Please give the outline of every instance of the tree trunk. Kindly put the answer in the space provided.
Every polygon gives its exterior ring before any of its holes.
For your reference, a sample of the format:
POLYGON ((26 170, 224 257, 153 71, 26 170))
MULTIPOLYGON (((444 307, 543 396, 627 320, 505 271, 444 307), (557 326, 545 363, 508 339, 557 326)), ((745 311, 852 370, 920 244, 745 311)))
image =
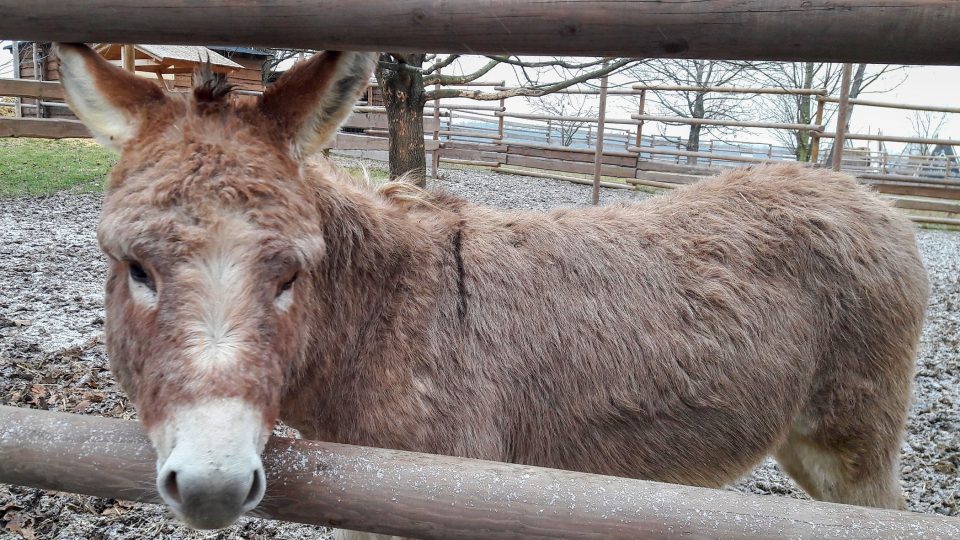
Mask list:
MULTIPOLYGON (((686 146, 686 151, 695 152, 699 151, 700 145, 700 136, 703 126, 700 124, 691 124, 689 130, 686 146)), ((697 93, 694 98, 691 117, 697 119, 701 119, 706 116, 705 105, 705 93, 697 93)), ((687 165, 697 165, 699 159, 695 156, 687 156, 686 161, 687 165)))
MULTIPOLYGON (((797 137, 796 158, 798 162, 805 162, 809 161, 811 152, 811 137, 810 132, 801 130, 797 132, 797 137)), ((812 122, 814 113, 812 107, 814 101, 809 93, 799 96, 799 114, 797 119, 798 123, 805 124, 809 124, 812 122)), ((815 68, 815 64, 811 62, 804 63, 804 78, 802 88, 807 89, 812 89, 814 80, 815 68)))
MULTIPOLYGON (((690 126, 688 136, 685 147, 687 151, 694 152, 699 151, 700 145, 700 135, 703 125, 695 124, 690 126)), ((698 157, 694 156, 687 156, 686 161, 687 165, 696 165, 698 162, 698 157)))
POLYGON ((391 180, 406 174, 409 181, 423 187, 426 183, 426 162, 423 126, 423 109, 425 102, 425 92, 422 76, 419 70, 424 60, 424 54, 410 54, 406 55, 389 55, 388 66, 378 65, 376 72, 376 77, 381 89, 388 118, 389 142, 389 166, 391 180))

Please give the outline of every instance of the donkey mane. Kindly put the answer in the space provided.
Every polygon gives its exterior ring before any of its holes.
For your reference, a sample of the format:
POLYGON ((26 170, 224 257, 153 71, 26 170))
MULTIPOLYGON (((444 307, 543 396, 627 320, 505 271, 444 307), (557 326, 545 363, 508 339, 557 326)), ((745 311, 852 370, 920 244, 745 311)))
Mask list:
POLYGON ((198 104, 205 103, 221 103, 231 96, 236 87, 225 78, 224 74, 213 72, 212 65, 208 59, 206 62, 202 63, 194 75, 193 97, 198 104))

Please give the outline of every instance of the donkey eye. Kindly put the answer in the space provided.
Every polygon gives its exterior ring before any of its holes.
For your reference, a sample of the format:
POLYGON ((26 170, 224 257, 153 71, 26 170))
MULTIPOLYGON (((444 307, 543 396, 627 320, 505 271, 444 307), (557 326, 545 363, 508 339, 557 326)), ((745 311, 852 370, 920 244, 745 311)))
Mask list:
POLYGON ((144 269, 140 263, 133 261, 128 263, 129 274, 131 279, 136 282, 147 286, 150 290, 155 291, 155 285, 149 273, 144 269))
POLYGON ((294 273, 291 277, 281 284, 277 296, 291 289, 295 281, 297 280, 299 273, 294 273))

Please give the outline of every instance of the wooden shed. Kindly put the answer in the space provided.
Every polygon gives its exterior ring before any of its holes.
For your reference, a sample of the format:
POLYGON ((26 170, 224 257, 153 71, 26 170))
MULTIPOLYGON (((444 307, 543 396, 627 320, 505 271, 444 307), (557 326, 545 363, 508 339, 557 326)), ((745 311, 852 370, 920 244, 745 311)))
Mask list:
MULTIPOLYGON (((202 63, 209 62, 214 71, 222 74, 240 90, 263 91, 262 75, 263 65, 272 55, 271 51, 249 47, 211 47, 134 44, 134 68, 138 75, 159 80, 169 91, 188 91, 192 86, 193 75, 202 63)), ((54 81, 59 79, 58 61, 49 42, 16 42, 17 53, 15 60, 15 73, 19 78, 54 81)), ((60 104, 43 102, 38 115, 34 100, 23 98, 24 116, 57 117, 73 117, 69 110, 60 104)), ((107 43, 93 45, 95 50, 112 62, 121 66, 123 45, 107 43)))

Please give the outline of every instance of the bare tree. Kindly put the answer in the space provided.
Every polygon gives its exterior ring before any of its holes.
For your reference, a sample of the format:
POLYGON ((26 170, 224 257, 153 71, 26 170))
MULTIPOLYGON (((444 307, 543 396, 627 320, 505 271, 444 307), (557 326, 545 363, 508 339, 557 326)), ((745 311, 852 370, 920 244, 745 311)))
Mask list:
MULTIPOLYGON (((855 64, 849 95, 849 99, 856 99, 869 86, 879 80, 881 75, 894 71, 901 70, 906 70, 905 66, 888 65, 881 69, 879 73, 871 74, 868 73, 868 64, 855 64)), ((845 119, 837 119, 838 126, 842 120, 845 126, 849 127, 855 105, 851 103, 848 107, 845 119)), ((834 151, 836 143, 836 139, 834 139, 824 161, 825 166, 831 166, 833 162, 834 151)), ((903 79, 894 85, 893 88, 902 83, 903 79)))
POLYGON ((316 51, 304 49, 274 49, 268 49, 273 55, 263 63, 261 74, 263 83, 266 84, 272 81, 276 76, 280 65, 289 60, 296 58, 306 58, 312 55, 316 51))
MULTIPOLYGON (((701 88, 732 85, 745 78, 747 73, 757 69, 759 64, 747 62, 735 62, 711 60, 687 60, 663 59, 647 62, 626 71, 635 79, 646 83, 701 88)), ((736 94, 690 90, 680 91, 648 92, 647 102, 653 104, 659 113, 683 118, 741 120, 748 116, 748 108, 743 104, 751 97, 736 94)), ((689 151, 699 151, 701 138, 707 134, 730 134, 737 130, 729 127, 691 124, 684 147, 689 151)), ((691 156, 686 159, 689 164, 697 164, 697 157, 691 156)))
MULTIPOLYGON (((589 104, 591 100, 585 95, 564 94, 556 94, 527 100, 534 111, 548 115, 570 117, 595 117, 598 113, 596 108, 589 104)), ((569 120, 555 120, 550 123, 551 129, 558 129, 560 136, 560 142, 562 146, 570 146, 576 135, 587 122, 582 120, 577 121, 569 120)))
MULTIPOLYGON (((947 120, 947 114, 928 111, 915 111, 912 115, 910 121, 914 137, 932 139, 939 138, 947 120)), ((909 154, 927 156, 931 155, 934 145, 923 143, 910 143, 909 154)))
MULTIPOLYGON (((805 62, 779 62, 765 64, 764 69, 751 72, 758 85, 787 89, 824 89, 829 96, 839 94, 842 76, 842 64, 805 62)), ((811 124, 816 120, 817 98, 813 94, 785 94, 767 96, 761 101, 764 118, 769 121, 787 123, 811 124)), ((850 98, 855 98, 884 76, 898 70, 902 70, 904 66, 857 64, 852 81, 850 98)), ((798 161, 809 161, 811 154, 811 133, 807 131, 795 131, 775 130, 774 135, 780 142, 792 150, 798 161)), ((823 123, 828 124, 837 109, 831 108, 824 110, 823 123)), ((847 124, 850 117, 848 113, 847 124)))
POLYGON ((405 175, 419 185, 425 185, 426 161, 423 134, 423 108, 426 103, 437 98, 465 98, 484 101, 519 96, 543 96, 623 69, 635 63, 633 59, 615 59, 604 65, 604 59, 588 59, 583 61, 555 58, 533 60, 514 56, 487 56, 484 65, 472 70, 461 70, 460 74, 442 74, 446 67, 450 72, 462 57, 456 54, 444 56, 422 54, 382 53, 376 73, 387 111, 390 140, 389 160, 391 178, 405 175), (476 81, 501 64, 511 65, 520 73, 525 83, 519 87, 492 91, 450 87, 457 84, 465 84, 476 81), (549 73, 563 73, 562 78, 548 76, 549 73), (438 89, 427 89, 438 84, 438 89))

